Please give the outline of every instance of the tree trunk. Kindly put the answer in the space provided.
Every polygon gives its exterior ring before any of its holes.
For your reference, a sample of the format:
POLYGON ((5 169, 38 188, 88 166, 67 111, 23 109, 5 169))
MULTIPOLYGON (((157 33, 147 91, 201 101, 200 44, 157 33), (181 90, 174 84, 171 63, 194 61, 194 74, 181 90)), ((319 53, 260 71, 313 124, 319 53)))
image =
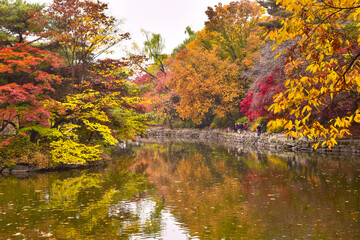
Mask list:
POLYGON ((170 116, 169 121, 170 129, 173 129, 172 122, 172 118, 170 116))
POLYGON ((32 130, 30 136, 30 140, 32 143, 36 143, 39 138, 39 133, 36 131, 32 130))

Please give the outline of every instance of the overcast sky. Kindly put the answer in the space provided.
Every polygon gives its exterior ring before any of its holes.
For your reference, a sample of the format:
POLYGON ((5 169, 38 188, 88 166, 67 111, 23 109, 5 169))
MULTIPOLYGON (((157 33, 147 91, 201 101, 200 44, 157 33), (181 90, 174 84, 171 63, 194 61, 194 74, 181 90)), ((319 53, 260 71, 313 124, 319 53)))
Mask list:
MULTIPOLYGON (((106 0, 102 1, 109 3, 109 7, 112 15, 120 19, 125 19, 123 30, 131 33, 131 38, 126 45, 131 45, 130 42, 135 42, 141 47, 144 40, 145 40, 141 33, 141 29, 154 33, 160 33, 165 40, 165 52, 169 53, 186 38, 185 31, 186 26, 191 26, 193 30, 199 31, 204 27, 204 23, 207 19, 205 12, 208 6, 213 6, 221 2, 224 4, 228 4, 232 0, 106 0)), ((51 3, 53 0, 26 0, 26 2, 35 3, 51 3)), ((122 57, 122 51, 116 50, 114 58, 122 57)))

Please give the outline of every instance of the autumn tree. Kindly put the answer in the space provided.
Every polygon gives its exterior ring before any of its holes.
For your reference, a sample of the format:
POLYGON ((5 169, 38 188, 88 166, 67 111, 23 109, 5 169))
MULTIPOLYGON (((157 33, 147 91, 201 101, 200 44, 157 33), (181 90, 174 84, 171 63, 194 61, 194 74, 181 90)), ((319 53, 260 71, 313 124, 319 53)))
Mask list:
POLYGON ((210 6, 206 12, 208 19, 205 23, 205 33, 199 36, 197 41, 209 50, 213 48, 218 48, 218 52, 219 56, 232 62, 235 62, 246 70, 253 64, 254 59, 258 56, 256 53, 262 41, 260 37, 260 28, 257 24, 261 21, 261 17, 263 13, 261 9, 256 3, 249 0, 233 1, 227 5, 223 5, 220 3, 213 8, 210 6))
POLYGON ((120 60, 106 59, 97 60, 91 67, 91 82, 88 87, 97 91, 105 98, 113 97, 113 104, 109 104, 104 110, 108 114, 115 137, 119 140, 135 139, 137 136, 144 135, 147 127, 148 119, 145 115, 145 104, 144 99, 140 97, 140 90, 136 84, 129 80, 129 77, 133 75, 134 73, 131 68, 132 60, 124 58, 120 60))
POLYGON ((187 49, 180 52, 174 56, 170 63, 170 68, 173 75, 171 81, 173 86, 180 97, 180 101, 177 107, 177 110, 181 118, 192 120, 199 125, 205 118, 206 114, 210 113, 222 116, 228 113, 232 108, 238 104, 244 93, 244 79, 241 78, 239 67, 237 64, 219 58, 216 49, 208 51, 196 45, 193 41, 187 49))
MULTIPOLYGON (((360 110, 358 105, 360 88, 359 63, 359 21, 360 11, 359 2, 355 0, 344 1, 332 0, 323 0, 297 1, 279 0, 278 2, 289 12, 294 14, 290 17, 282 20, 283 28, 270 33, 270 38, 277 41, 275 47, 289 39, 296 39, 297 43, 291 48, 284 51, 287 59, 287 68, 288 78, 285 84, 287 91, 276 96, 275 103, 270 109, 276 113, 282 113, 286 122, 285 128, 289 130, 289 134, 296 136, 307 136, 312 139, 322 137, 324 145, 331 147, 337 143, 336 138, 341 138, 346 134, 350 134, 349 128, 355 123, 360 123, 360 110), (332 111, 327 121, 320 121, 321 113, 332 111), (294 127, 297 131, 290 131, 294 127)), ((270 124, 276 125, 281 121, 275 121, 270 124)))
POLYGON ((274 69, 270 74, 263 78, 258 79, 249 90, 246 95, 245 99, 240 103, 241 110, 249 120, 253 120, 260 117, 272 118, 273 116, 269 115, 268 109, 273 102, 273 96, 278 94, 284 90, 284 85, 285 75, 283 69, 279 68, 274 69))
POLYGON ((155 113, 159 118, 163 119, 165 125, 167 121, 172 129, 172 120, 177 117, 175 105, 178 101, 178 96, 172 87, 170 87, 171 72, 167 65, 168 55, 163 52, 165 46, 164 41, 160 34, 156 34, 143 31, 146 38, 144 42, 144 48, 141 50, 138 46, 137 49, 147 57, 147 61, 138 62, 138 68, 141 72, 137 77, 134 82, 139 85, 142 90, 142 96, 147 100, 147 104, 145 104, 146 111, 155 113))
POLYGON ((272 119, 276 116, 280 117, 282 116, 275 115, 268 111, 269 106, 273 104, 273 97, 277 94, 284 91, 284 88, 286 77, 284 64, 285 60, 285 56, 278 56, 275 60, 274 57, 285 49, 292 47, 295 43, 295 41, 287 41, 281 44, 276 50, 272 51, 273 41, 269 41, 260 47, 259 53, 260 57, 256 61, 253 67, 243 73, 246 77, 252 80, 246 95, 240 105, 240 112, 244 113, 250 120, 256 122, 259 117, 265 120, 272 119))
POLYGON ((34 13, 30 7, 20 1, 3 1, 0 10, 8 15, 1 16, 3 20, 0 30, 8 36, 10 40, 25 41, 24 36, 37 33, 43 40, 39 46, 60 52, 65 61, 56 54, 34 47, 34 43, 19 43, 9 47, 0 47, 0 132, 7 131, 8 136, 1 137, 0 148, 0 161, 6 158, 30 157, 31 151, 24 152, 24 156, 19 152, 8 154, 5 145, 21 143, 21 147, 28 145, 28 150, 33 147, 46 155, 47 167, 52 167, 61 164, 82 164, 101 159, 105 148, 123 141, 145 134, 148 120, 144 114, 144 106, 136 85, 130 82, 129 77, 135 72, 130 67, 131 61, 127 59, 116 60, 110 59, 94 60, 100 55, 107 52, 113 46, 128 37, 128 33, 121 33, 118 27, 120 23, 117 19, 107 14, 107 5, 98 1, 56 0, 44 13, 40 14, 41 7, 34 13), (65 80, 72 77, 71 93, 61 90, 68 85, 65 80), (41 22, 37 29, 30 24, 41 22), (63 69, 68 64, 71 74, 63 69), (16 13, 20 16, 10 16, 16 13), (39 34, 38 30, 44 30, 39 34), (79 81, 75 81, 76 76, 79 81))
MULTIPOLYGON (((0 48, 0 119, 1 125, 0 132, 11 125, 17 135, 23 128, 37 126, 50 127, 50 116, 52 107, 57 103, 49 95, 54 89, 53 84, 62 82, 55 71, 64 62, 54 54, 25 44, 17 44, 15 47, 0 48)), ((31 133, 31 141, 37 141, 38 132, 34 130, 31 133)))
POLYGON ((56 163, 67 161, 67 163, 84 163, 100 159, 100 155, 105 147, 118 144, 120 142, 130 140, 135 140, 136 135, 144 135, 147 127, 147 117, 143 115, 142 101, 139 97, 137 88, 127 81, 130 73, 127 69, 127 63, 122 60, 104 59, 93 63, 90 69, 89 76, 84 83, 83 92, 77 94, 69 95, 60 103, 64 110, 62 114, 56 114, 52 119, 52 128, 57 129, 57 136, 52 136, 53 140, 50 144, 52 149, 51 154, 53 159, 56 163))
POLYGON ((200 124, 206 119, 207 125, 215 115, 230 117, 231 110, 239 107, 238 105, 244 96, 245 89, 249 86, 249 81, 242 72, 249 69, 254 63, 254 61, 258 56, 257 52, 261 43, 260 28, 258 24, 261 20, 262 12, 261 8, 255 3, 247 0, 243 0, 224 5, 220 3, 213 8, 210 6, 206 12, 208 19, 205 24, 205 28, 197 33, 190 43, 185 46, 185 49, 176 54, 170 62, 170 68, 172 72, 172 83, 178 93, 180 102, 177 107, 180 117, 193 120, 195 123, 200 124))
POLYGON ((96 2, 88 0, 55 0, 45 12, 45 14, 49 20, 47 31, 43 35, 58 45, 62 55, 65 59, 71 71, 71 79, 72 93, 74 92, 75 76, 77 69, 80 73, 79 81, 77 82, 80 93, 81 91, 86 68, 91 61, 104 53, 108 53, 111 47, 115 46, 123 40, 129 37, 129 33, 122 33, 119 28, 122 22, 107 13, 108 7, 108 3, 96 2))

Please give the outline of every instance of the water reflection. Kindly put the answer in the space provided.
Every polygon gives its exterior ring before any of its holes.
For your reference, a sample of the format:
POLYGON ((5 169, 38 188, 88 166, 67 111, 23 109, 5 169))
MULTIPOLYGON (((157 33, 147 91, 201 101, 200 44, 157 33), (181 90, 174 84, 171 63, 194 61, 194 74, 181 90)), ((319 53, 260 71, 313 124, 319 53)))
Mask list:
MULTIPOLYGON (((13 177, 1 178, 0 189, 0 239, 37 239, 41 238, 64 239, 130 239, 139 234, 146 237, 152 237, 160 234, 161 226, 159 221, 159 214, 163 208, 163 202, 156 198, 154 186, 150 183, 144 175, 129 172, 124 167, 124 159, 121 158, 122 164, 117 163, 109 168, 94 172, 88 171, 74 171, 65 173, 34 175, 25 179, 17 179, 13 177)), ((125 160, 132 163, 134 158, 125 160)))
POLYGON ((170 144, 165 145, 148 145, 137 150, 137 162, 131 167, 134 171, 144 173, 149 176, 149 180, 157 186, 160 195, 166 199, 166 206, 190 232, 191 236, 203 239, 344 239, 360 239, 359 216, 359 175, 360 171, 359 158, 353 161, 325 155, 304 155, 284 154, 280 156, 241 151, 209 145, 175 144, 170 144))
POLYGON ((119 157, 105 169, 33 175, 26 178, 18 179, 12 176, 0 177, 0 239, 183 239, 360 239, 359 217, 360 207, 359 185, 360 169, 359 159, 346 159, 339 157, 323 155, 288 154, 274 155, 206 144, 167 143, 134 145, 132 149, 119 157))

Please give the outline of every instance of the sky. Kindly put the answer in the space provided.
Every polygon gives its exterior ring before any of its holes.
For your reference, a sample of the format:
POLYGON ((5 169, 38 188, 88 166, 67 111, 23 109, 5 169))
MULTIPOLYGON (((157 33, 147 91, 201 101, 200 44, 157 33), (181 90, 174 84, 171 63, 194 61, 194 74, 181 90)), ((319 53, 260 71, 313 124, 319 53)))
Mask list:
MULTIPOLYGON (((123 48, 130 48, 132 42, 136 43, 142 48, 145 38, 141 32, 141 28, 152 33, 159 33, 165 40, 165 48, 164 52, 170 54, 174 48, 178 45, 187 37, 185 33, 185 27, 190 26, 194 31, 199 31, 204 27, 204 23, 207 19, 205 12, 208 6, 214 6, 221 2, 224 4, 228 4, 232 0, 106 0, 102 1, 108 3, 111 14, 119 19, 123 19, 124 21, 122 28, 124 32, 129 32, 132 38, 121 44, 120 48, 114 49, 113 57, 118 58, 123 57, 124 53, 123 48)), ((26 2, 35 3, 43 3, 48 4, 52 2, 51 0, 26 0, 26 2)))

